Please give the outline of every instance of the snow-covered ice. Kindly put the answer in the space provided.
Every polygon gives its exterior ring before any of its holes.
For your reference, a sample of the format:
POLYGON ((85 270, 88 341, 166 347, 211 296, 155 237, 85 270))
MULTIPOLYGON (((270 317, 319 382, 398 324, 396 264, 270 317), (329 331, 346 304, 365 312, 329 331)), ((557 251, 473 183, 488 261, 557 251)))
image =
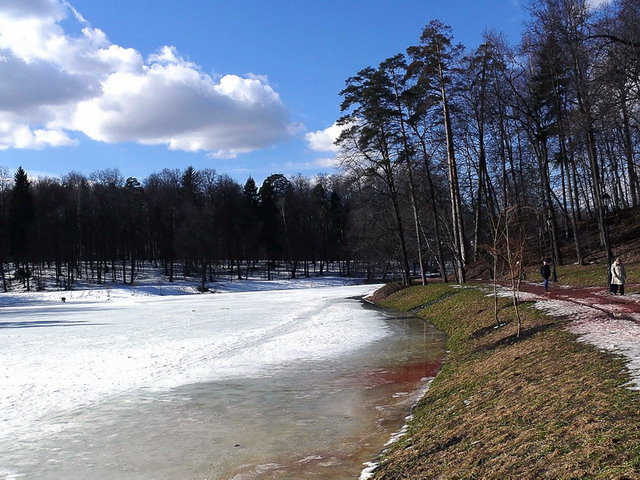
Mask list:
MULTIPOLYGON (((355 285, 345 286, 344 280, 332 278, 313 282, 293 281, 271 283, 271 288, 278 287, 282 290, 240 292, 265 288, 262 282, 236 282, 221 285, 216 290, 236 293, 158 296, 152 287, 87 289, 69 292, 7 293, 0 296, 0 440, 25 435, 34 436, 51 434, 51 430, 66 427, 44 419, 53 418, 57 413, 123 394, 146 389, 155 390, 237 376, 247 377, 291 361, 340 355, 382 338, 389 333, 383 321, 373 322, 365 310, 358 311, 344 303, 347 297, 367 295, 375 290, 376 286, 355 285), (322 285, 344 285, 321 288, 301 288, 310 284, 315 287, 322 285)), ((164 293, 181 293, 179 288, 172 292, 164 285, 164 293)))
POLYGON ((152 277, 138 279, 135 286, 84 286, 68 292, 54 290, 0 294, 0 479, 74 480, 128 478, 160 480, 218 478, 253 478, 285 472, 334 472, 334 478, 356 477, 365 462, 375 458, 391 434, 398 429, 419 390, 420 375, 411 381, 406 368, 427 378, 444 356, 444 334, 421 320, 364 306, 358 299, 374 292, 381 285, 363 285, 356 280, 325 276, 295 280, 215 282, 211 293, 197 293, 191 282, 160 283, 152 277))

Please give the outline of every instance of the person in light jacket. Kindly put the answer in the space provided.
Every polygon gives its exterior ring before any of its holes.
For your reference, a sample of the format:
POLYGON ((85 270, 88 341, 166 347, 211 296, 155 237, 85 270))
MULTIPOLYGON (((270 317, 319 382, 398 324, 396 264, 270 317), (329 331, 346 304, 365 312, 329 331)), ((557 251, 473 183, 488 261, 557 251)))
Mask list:
POLYGON ((614 295, 620 292, 620 295, 624 295, 624 287, 626 279, 626 273, 625 268, 620 258, 618 256, 611 267, 611 291, 614 295))

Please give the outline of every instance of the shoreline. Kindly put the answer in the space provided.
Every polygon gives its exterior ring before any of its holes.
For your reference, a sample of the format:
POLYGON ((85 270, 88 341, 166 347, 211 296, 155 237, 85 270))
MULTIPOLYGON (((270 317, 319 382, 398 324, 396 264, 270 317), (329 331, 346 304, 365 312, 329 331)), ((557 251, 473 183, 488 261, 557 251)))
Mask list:
POLYGON ((436 376, 424 379, 425 385, 417 391, 410 408, 410 413, 405 417, 404 422, 400 429, 391 435, 388 441, 384 444, 383 448, 375 459, 369 462, 364 462, 365 468, 360 472, 359 480, 370 480, 373 476, 375 472, 381 465, 383 457, 396 442, 401 440, 403 436, 407 433, 410 424, 413 419, 413 411, 427 393, 436 376))
MULTIPOLYGON (((524 333, 516 338, 513 306, 509 298, 499 298, 499 327, 493 314, 493 299, 486 289, 478 285, 445 286, 411 287, 392 294, 379 303, 403 311, 420 310, 419 316, 429 320, 447 333, 447 361, 409 420, 411 429, 391 446, 368 478, 374 480, 407 478, 480 478, 496 480, 509 476, 523 479, 554 478, 639 478, 640 456, 636 446, 640 443, 640 395, 629 387, 632 378, 628 361, 618 355, 625 345, 606 353, 598 344, 591 345, 581 332, 572 333, 570 312, 580 315, 582 325, 601 326, 610 330, 622 327, 618 322, 584 318, 584 310, 592 300, 557 311, 555 307, 544 313, 536 308, 538 299, 524 296, 520 306, 524 333)), ((613 306, 617 314, 622 306, 603 296, 599 301, 613 306)), ((640 327, 635 321, 626 320, 628 329, 640 327)), ((556 296, 570 295, 567 289, 558 289, 556 296)), ((550 305, 558 307, 563 299, 555 297, 550 305)), ((632 298, 624 301, 638 304, 638 299, 632 298)), ((632 337, 640 344, 640 332, 632 337)))

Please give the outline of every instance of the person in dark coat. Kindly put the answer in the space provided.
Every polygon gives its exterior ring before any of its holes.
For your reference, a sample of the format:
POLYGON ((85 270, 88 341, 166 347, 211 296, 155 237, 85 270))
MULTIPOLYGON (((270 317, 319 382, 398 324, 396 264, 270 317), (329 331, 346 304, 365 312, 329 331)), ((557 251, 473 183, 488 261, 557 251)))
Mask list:
POLYGON ((551 275, 551 270, 550 266, 547 261, 548 260, 543 260, 542 264, 540 268, 540 272, 543 279, 544 285, 544 289, 545 291, 549 291, 549 282, 551 275))

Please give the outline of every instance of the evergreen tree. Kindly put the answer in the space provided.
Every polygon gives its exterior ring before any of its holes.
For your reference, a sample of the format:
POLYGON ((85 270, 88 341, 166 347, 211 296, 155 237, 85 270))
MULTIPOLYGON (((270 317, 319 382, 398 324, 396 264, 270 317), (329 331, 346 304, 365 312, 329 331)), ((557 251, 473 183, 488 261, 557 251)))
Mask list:
POLYGON ((465 268, 467 261, 466 246, 466 235, 464 225, 464 212, 462 202, 455 144, 451 103, 452 77, 455 72, 463 47, 459 44, 454 44, 451 28, 439 21, 433 20, 423 29, 419 45, 407 48, 408 53, 413 60, 409 67, 409 74, 417 78, 418 82, 426 93, 430 95, 432 101, 438 95, 442 114, 442 120, 445 132, 445 137, 451 209, 451 227, 453 244, 455 255, 457 276, 460 282, 465 282, 465 268))
POLYGON ((30 271, 28 266, 30 250, 30 233, 35 214, 33 198, 31 190, 31 184, 25 171, 20 166, 14 175, 14 186, 11 192, 8 208, 9 249, 11 257, 16 267, 18 278, 23 281, 28 289, 30 289, 29 279, 30 275, 30 271))

